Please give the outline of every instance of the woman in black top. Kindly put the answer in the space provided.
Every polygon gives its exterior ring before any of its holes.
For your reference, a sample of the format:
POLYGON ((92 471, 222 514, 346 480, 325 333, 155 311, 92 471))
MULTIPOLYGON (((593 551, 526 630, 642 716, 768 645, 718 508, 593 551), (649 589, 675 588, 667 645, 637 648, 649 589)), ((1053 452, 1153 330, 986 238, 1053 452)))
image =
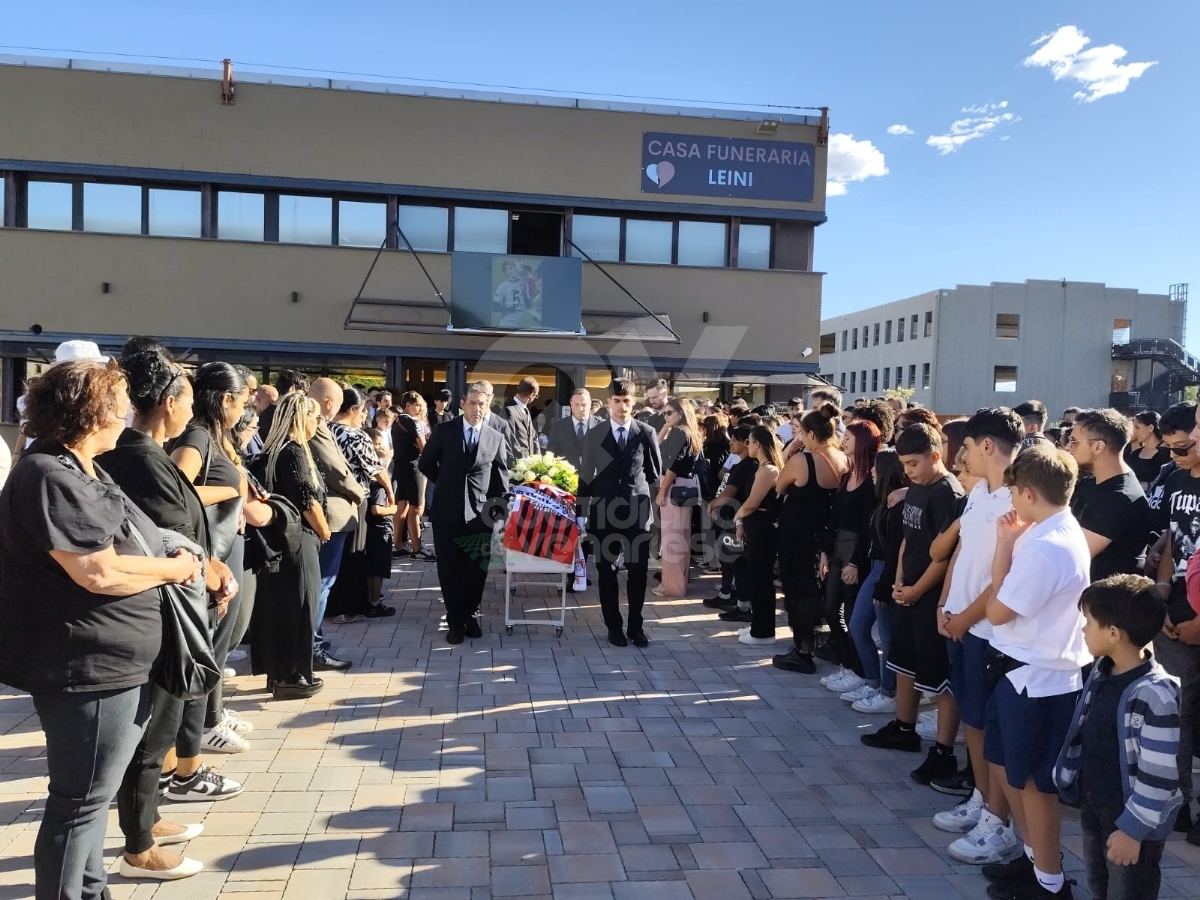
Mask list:
POLYGON ((1162 435, 1159 425, 1160 417, 1157 412, 1149 411, 1140 413, 1133 417, 1133 438, 1124 451, 1125 461, 1133 471, 1144 492, 1154 481, 1162 466, 1172 459, 1168 449, 1162 446, 1162 435))
POLYGON ((140 740, 149 714, 149 678, 162 643, 160 585, 191 582, 204 577, 201 561, 187 552, 166 559, 160 530, 95 463, 95 457, 115 447, 129 408, 126 378, 114 364, 78 361, 59 364, 31 383, 26 393, 24 434, 35 440, 16 463, 0 497, 0 681, 30 693, 45 734, 49 792, 34 848, 36 900, 91 897, 106 895, 103 850, 107 810, 140 740))
POLYGON ((839 693, 852 691, 862 685, 862 665, 847 628, 858 594, 860 572, 865 576, 869 568, 868 559, 869 534, 866 525, 875 505, 873 476, 874 462, 882 443, 878 427, 866 420, 850 423, 843 438, 843 449, 850 461, 850 467, 835 497, 819 563, 825 594, 824 618, 829 629, 828 658, 839 665, 839 671, 832 676, 826 686, 839 693))
POLYGON ((700 504, 699 483, 694 470, 703 448, 693 408, 690 403, 671 398, 665 406, 665 422, 662 443, 663 476, 660 480, 656 499, 661 523, 661 543, 662 577, 660 586, 652 592, 657 596, 686 597, 689 570, 692 509, 700 504), (672 487, 695 490, 695 499, 686 505, 678 505, 671 500, 672 487))
POLYGON ((426 480, 417 467, 429 430, 426 420, 425 401, 417 392, 407 391, 401 397, 401 412, 392 427, 394 495, 398 509, 394 519, 394 539, 397 552, 404 549, 406 536, 411 545, 411 558, 436 562, 436 557, 422 548, 420 520, 424 511, 426 480))
POLYGON ((789 652, 773 657, 774 667, 811 675, 816 671, 812 656, 815 631, 822 615, 824 600, 818 564, 835 494, 850 464, 838 444, 836 425, 840 412, 836 406, 827 403, 803 415, 797 428, 797 437, 806 451, 791 456, 785 464, 776 483, 776 490, 780 497, 779 518, 779 564, 788 620, 794 643, 789 652))
POLYGON ((739 631, 739 641, 751 645, 771 645, 775 639, 775 602, 774 565, 777 549, 775 521, 776 494, 774 488, 782 464, 781 449, 773 432, 764 425, 752 427, 747 445, 749 456, 758 462, 758 468, 748 497, 734 517, 736 533, 744 542, 746 584, 751 614, 751 625, 739 631))
POLYGON ((262 454, 256 461, 252 470, 268 491, 285 498, 298 513, 302 524, 294 544, 274 566, 259 573, 256 604, 251 626, 251 657, 253 673, 267 675, 267 684, 276 700, 314 696, 323 686, 322 680, 313 676, 313 641, 320 590, 319 545, 329 540, 331 533, 324 513, 325 485, 307 444, 318 427, 319 411, 316 402, 298 393, 281 398, 262 454))

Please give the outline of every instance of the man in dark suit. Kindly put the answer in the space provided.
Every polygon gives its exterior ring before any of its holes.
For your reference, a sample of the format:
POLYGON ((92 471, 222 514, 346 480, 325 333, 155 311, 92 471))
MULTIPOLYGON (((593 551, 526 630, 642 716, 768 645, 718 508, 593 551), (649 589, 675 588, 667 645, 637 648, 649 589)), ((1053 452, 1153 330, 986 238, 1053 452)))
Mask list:
POLYGON ((464 400, 462 417, 434 427, 418 463, 420 471, 435 484, 432 517, 439 582, 442 589, 448 627, 447 642, 459 645, 465 637, 482 638, 482 630, 474 616, 480 605, 489 565, 492 525, 504 512, 502 497, 508 490, 508 465, 503 435, 498 429, 485 427, 482 419, 491 399, 487 388, 478 383, 471 385, 464 400))
POLYGON ((506 403, 502 413, 508 421, 512 434, 512 449, 517 460, 540 452, 538 436, 529 408, 530 404, 538 397, 539 385, 534 377, 526 376, 518 383, 515 396, 506 403))
POLYGON ((587 432, 579 478, 578 496, 583 507, 589 511, 589 535, 594 541, 599 577, 600 602, 610 644, 621 647, 632 641, 637 647, 646 647, 648 640, 643 630, 642 611, 646 592, 652 504, 651 486, 662 475, 662 462, 656 433, 647 425, 633 419, 634 386, 631 380, 619 378, 611 382, 609 402, 610 422, 587 432), (620 611, 616 562, 622 552, 628 574, 628 629, 624 629, 620 611))
MULTIPOLYGON (((516 460, 513 443, 512 431, 509 421, 502 416, 491 410, 491 405, 494 398, 494 390, 492 384, 485 380, 474 383, 487 392, 487 403, 483 417, 483 426, 498 431, 504 439, 505 457, 507 466, 511 470, 516 460)), ((465 398, 460 404, 460 408, 465 409, 465 398)))
POLYGON ((600 419, 591 414, 591 400, 589 392, 582 388, 574 391, 570 399, 570 415, 553 421, 548 427, 548 451, 570 462, 578 470, 582 464, 586 433, 600 423, 600 419))

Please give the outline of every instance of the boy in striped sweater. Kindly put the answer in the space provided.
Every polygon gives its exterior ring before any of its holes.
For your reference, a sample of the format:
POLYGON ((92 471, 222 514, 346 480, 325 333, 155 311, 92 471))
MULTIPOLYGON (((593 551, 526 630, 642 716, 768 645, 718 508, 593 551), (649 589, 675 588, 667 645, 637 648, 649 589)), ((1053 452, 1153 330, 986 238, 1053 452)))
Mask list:
POLYGON ((1083 853, 1090 890, 1096 900, 1151 900, 1158 897, 1161 880, 1160 865, 1164 844, 1182 800, 1176 758, 1179 736, 1179 684, 1156 663, 1149 645, 1162 628, 1167 607, 1148 578, 1119 574, 1089 586, 1079 600, 1086 620, 1083 632, 1088 648, 1097 662, 1080 698, 1054 776, 1063 802, 1080 808, 1083 833, 1083 853))

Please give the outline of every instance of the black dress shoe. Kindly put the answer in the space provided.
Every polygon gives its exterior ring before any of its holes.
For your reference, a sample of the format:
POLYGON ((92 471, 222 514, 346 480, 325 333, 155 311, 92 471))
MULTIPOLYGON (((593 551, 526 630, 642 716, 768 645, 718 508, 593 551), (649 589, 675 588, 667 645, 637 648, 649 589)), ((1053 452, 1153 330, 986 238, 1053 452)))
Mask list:
POLYGON ((619 647, 626 647, 628 643, 625 635, 620 630, 610 630, 608 633, 608 640, 610 644, 619 647))
POLYGON ((452 645, 462 644, 465 636, 464 626, 460 625, 452 625, 448 627, 447 638, 447 642, 452 645))
POLYGON ((752 614, 749 609, 743 610, 736 608, 719 614, 719 619, 728 622, 733 622, 750 623, 752 620, 752 614))
POLYGON ((323 687, 323 681, 315 677, 310 681, 302 676, 292 682, 274 681, 273 686, 273 697, 278 700, 297 699, 311 697, 320 691, 323 687))
POLYGON ((483 632, 478 619, 473 616, 466 621, 463 629, 466 638, 478 639, 483 637, 483 632))
POLYGON ((352 667, 353 663, 351 661, 338 659, 332 656, 326 650, 322 650, 314 654, 313 659, 313 667, 315 671, 342 671, 347 670, 352 667))
POLYGON ((644 632, 639 631, 637 632, 630 632, 628 635, 628 639, 635 647, 644 648, 648 645, 649 641, 644 632))
POLYGON ((816 670, 815 664, 811 655, 803 653, 794 647, 787 653, 774 656, 771 662, 775 668, 807 675, 815 674, 816 670))

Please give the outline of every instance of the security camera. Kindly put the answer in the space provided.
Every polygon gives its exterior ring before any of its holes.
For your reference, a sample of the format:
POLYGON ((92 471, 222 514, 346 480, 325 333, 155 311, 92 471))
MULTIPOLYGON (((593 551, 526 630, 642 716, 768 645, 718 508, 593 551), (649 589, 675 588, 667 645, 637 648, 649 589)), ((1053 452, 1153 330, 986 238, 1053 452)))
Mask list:
POLYGON ((806 358, 812 355, 813 351, 812 347, 807 347, 803 349, 801 354, 802 358, 806 358))
POLYGON ((40 335, 43 331, 43 327, 39 324, 35 323, 28 328, 30 332, 35 335, 40 335))

